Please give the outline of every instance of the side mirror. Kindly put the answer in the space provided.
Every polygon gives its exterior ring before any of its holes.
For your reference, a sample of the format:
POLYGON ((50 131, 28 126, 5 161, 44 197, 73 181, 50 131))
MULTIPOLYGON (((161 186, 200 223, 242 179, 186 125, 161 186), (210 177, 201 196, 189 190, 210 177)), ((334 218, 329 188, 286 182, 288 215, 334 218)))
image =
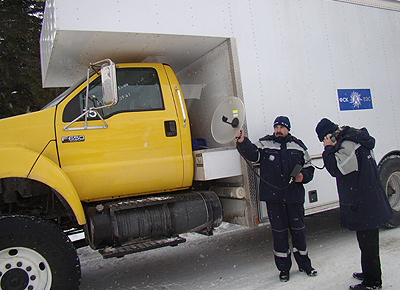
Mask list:
POLYGON ((102 89, 103 101, 103 105, 106 107, 111 107, 115 105, 118 101, 117 87, 116 74, 116 70, 115 65, 111 60, 109 64, 104 63, 101 68, 102 89))
POLYGON ((100 61, 89 65, 87 71, 85 107, 83 110, 82 114, 77 117, 63 128, 64 131, 75 130, 98 129, 107 128, 108 126, 101 115, 97 113, 99 109, 110 107, 114 106, 118 101, 116 74, 115 62, 114 64, 109 58, 104 60, 100 61), (96 107, 90 107, 90 109, 88 105, 89 95, 89 87, 90 73, 93 69, 96 73, 100 72, 94 67, 98 67, 102 64, 100 69, 101 73, 102 87, 102 102, 101 106, 97 107, 95 101, 93 105, 96 107), (88 125, 88 116, 92 117, 97 115, 104 124, 99 126, 95 125, 94 126, 88 125), (84 127, 72 126, 72 124, 81 120, 81 118, 84 118, 84 127))

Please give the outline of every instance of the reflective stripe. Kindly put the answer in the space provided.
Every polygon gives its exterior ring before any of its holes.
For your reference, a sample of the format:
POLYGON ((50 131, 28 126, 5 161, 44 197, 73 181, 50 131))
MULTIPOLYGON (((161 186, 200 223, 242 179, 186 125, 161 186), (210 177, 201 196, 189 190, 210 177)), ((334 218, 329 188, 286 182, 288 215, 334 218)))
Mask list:
POLYGON ((351 141, 346 140, 344 141, 343 141, 341 145, 342 145, 341 149, 335 153, 335 158, 337 162, 337 166, 341 173, 344 175, 348 174, 354 171, 358 171, 358 164, 357 157, 355 152, 361 145, 357 143, 355 143, 351 141))
POLYGON ((305 226, 303 226, 299 228, 295 228, 291 227, 292 230, 298 230, 299 231, 305 229, 305 226))
POLYGON ((376 161, 373 150, 370 150, 371 155, 374 161, 375 160, 376 161))
POLYGON ((258 141, 255 145, 260 149, 264 149, 268 148, 269 149, 273 149, 280 150, 280 143, 275 142, 272 140, 269 140, 265 141, 258 141))
POLYGON ((283 232, 288 231, 288 228, 287 228, 280 230, 279 230, 272 228, 273 231, 278 232, 283 232))
MULTIPOLYGON (((258 141, 255 145, 260 149, 273 149, 280 150, 281 148, 281 144, 272 140, 264 140, 262 141, 258 141)), ((297 150, 304 153, 307 152, 300 145, 294 142, 287 142, 286 144, 286 148, 289 150, 297 150)))
POLYGON ((308 151, 305 151, 304 156, 305 163, 303 167, 306 168, 304 167, 308 167, 312 166, 311 161, 310 155, 309 155, 308 151))
POLYGON ((259 150, 258 152, 258 156, 256 162, 255 160, 256 163, 260 162, 261 155, 259 150))
POLYGON ((293 250, 294 254, 296 252, 298 252, 300 255, 305 256, 308 254, 308 250, 307 249, 304 251, 298 250, 298 249, 294 247, 293 250))
POLYGON ((297 150, 301 152, 305 153, 304 147, 303 149, 299 144, 298 144, 294 142, 288 142, 286 146, 287 149, 290 150, 297 150))
POLYGON ((284 253, 280 252, 278 252, 274 250, 274 255, 281 258, 287 258, 290 254, 290 248, 288 251, 284 253))

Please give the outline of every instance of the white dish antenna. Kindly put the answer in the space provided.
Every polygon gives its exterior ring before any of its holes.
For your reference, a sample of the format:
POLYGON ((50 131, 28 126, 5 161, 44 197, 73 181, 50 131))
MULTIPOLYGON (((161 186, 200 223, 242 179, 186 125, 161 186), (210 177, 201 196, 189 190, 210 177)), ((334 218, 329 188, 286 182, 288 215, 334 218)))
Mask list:
POLYGON ((245 113, 243 102, 237 97, 229 97, 219 104, 213 115, 211 123, 211 132, 213 137, 215 141, 221 144, 225 144, 231 142, 235 137, 243 126, 244 123, 245 113))

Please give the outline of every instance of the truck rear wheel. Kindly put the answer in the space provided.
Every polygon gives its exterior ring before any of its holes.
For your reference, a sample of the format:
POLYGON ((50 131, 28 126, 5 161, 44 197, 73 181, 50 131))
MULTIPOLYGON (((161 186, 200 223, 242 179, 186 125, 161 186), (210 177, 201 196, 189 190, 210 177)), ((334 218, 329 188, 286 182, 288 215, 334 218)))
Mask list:
POLYGON ((23 216, 4 216, 0 218, 0 228, 2 234, 0 238, 0 289, 4 290, 25 289, 79 289, 81 274, 80 269, 80 265, 76 250, 69 239, 58 227, 47 221, 33 217, 23 216))
POLYGON ((387 157, 380 163, 379 168, 380 177, 394 214, 393 218, 387 225, 388 228, 394 228, 400 226, 400 156, 396 155, 392 155, 387 157))

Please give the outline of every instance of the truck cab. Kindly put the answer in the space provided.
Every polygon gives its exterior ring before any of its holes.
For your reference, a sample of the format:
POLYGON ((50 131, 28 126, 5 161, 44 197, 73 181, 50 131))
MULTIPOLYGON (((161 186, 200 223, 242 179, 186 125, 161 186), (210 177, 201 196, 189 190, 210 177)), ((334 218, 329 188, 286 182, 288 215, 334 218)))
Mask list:
MULTIPOLYGON (((55 129, 60 166, 70 179, 82 201, 89 201, 185 189, 191 185, 193 178, 193 164, 190 133, 190 127, 186 125, 183 116, 186 112, 181 110, 179 98, 179 85, 170 67, 162 64, 125 64, 117 66, 117 81, 118 99, 116 105, 93 110, 87 114, 86 128, 84 117, 79 118, 86 108, 86 81, 78 86, 56 106, 55 129)), ((88 94, 89 107, 104 107, 103 101, 101 77, 96 72, 90 79, 88 94)))

